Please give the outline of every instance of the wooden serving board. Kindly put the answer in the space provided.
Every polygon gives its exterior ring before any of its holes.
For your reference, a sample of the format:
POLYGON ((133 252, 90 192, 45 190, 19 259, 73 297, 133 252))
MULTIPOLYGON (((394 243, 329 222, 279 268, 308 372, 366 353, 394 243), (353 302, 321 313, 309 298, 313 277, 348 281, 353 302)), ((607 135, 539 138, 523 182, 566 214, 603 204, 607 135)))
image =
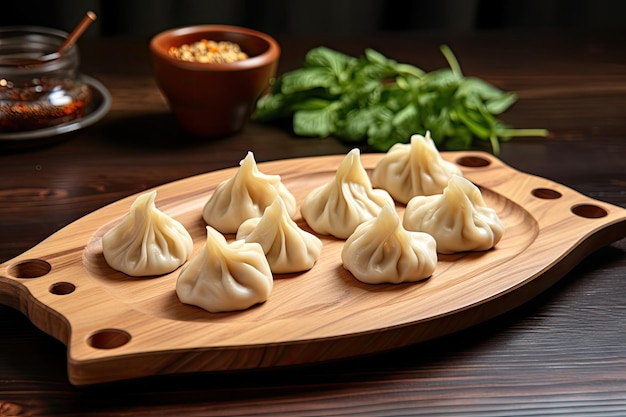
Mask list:
MULTIPOLYGON (((101 236, 126 215, 137 194, 104 207, 63 228, 27 252, 0 265, 0 302, 22 311, 37 327, 66 344, 69 380, 77 386, 157 375, 263 368, 332 360, 387 350, 425 341, 472 326, 519 306, 552 285, 591 252, 626 236, 626 209, 589 198, 555 182, 518 172, 489 154, 478 152, 443 152, 444 159, 458 163, 465 177, 480 187, 487 205, 496 210, 506 229, 502 239, 492 251, 440 256, 437 268, 432 277, 419 283, 368 285, 357 281, 340 263, 342 240, 321 236, 325 247, 314 268, 304 273, 275 276, 274 288, 267 302, 241 312, 212 313, 179 302, 174 288, 180 269, 161 277, 133 278, 109 268, 102 255, 101 236)), ((183 223, 194 239, 194 254, 206 242, 206 230, 200 212, 217 185, 235 174, 238 166, 185 179, 157 187, 156 207, 183 223)), ((257 165, 262 173, 278 175, 300 203, 311 189, 332 179, 343 155, 266 162, 257 165)), ((383 154, 361 154, 362 165, 370 171, 383 154)), ((310 231, 299 215, 297 224, 310 231)))

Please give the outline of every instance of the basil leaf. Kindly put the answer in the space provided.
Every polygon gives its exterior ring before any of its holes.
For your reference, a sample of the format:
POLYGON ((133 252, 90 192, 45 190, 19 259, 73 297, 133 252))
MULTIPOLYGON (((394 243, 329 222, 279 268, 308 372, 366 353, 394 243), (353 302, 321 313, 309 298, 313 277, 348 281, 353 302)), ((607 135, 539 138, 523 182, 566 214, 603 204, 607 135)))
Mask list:
POLYGON ((505 111, 517 101, 517 95, 511 92, 509 93, 505 93, 498 97, 490 100, 485 103, 486 109, 492 114, 497 115, 502 113, 505 111))
POLYGON ((293 127, 294 131, 297 135, 315 137, 326 137, 333 133, 335 128, 335 114, 332 110, 330 105, 325 108, 316 110, 299 110, 294 112, 293 117, 293 127))
POLYGON ((337 85, 337 80, 333 73, 326 68, 313 67, 309 68, 303 68, 293 72, 285 74, 282 80, 280 93, 287 95, 318 88, 322 88, 324 89, 331 88, 337 85))

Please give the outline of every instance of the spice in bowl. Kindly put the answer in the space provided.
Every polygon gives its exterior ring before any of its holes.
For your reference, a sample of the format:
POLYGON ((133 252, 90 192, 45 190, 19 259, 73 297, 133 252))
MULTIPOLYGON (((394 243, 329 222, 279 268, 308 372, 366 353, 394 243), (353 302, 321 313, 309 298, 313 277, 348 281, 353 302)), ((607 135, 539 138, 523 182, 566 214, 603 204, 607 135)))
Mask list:
POLYGON ((11 83, 4 79, 0 79, 0 132, 5 133, 35 130, 65 123, 81 118, 87 113, 91 99, 91 93, 87 85, 69 80, 58 80, 34 79, 32 84, 19 88, 14 88, 11 83))
POLYGON ((231 63, 247 59, 248 55, 242 51, 238 44, 228 41, 216 41, 204 39, 190 44, 184 44, 178 47, 172 46, 169 50, 169 54, 173 57, 184 61, 206 63, 231 63))
POLYGON ((79 72, 79 54, 76 45, 67 48, 59 52, 61 46, 68 38, 67 33, 55 29, 25 26, 26 27, 0 27, 0 133, 11 133, 36 130, 68 123, 81 118, 89 111, 92 100, 90 88, 83 82, 79 72))
MULTIPOLYGON (((280 54, 280 46, 270 35, 247 28, 225 25, 198 25, 170 29, 155 35, 150 42, 150 53, 155 79, 174 116, 184 130, 194 136, 208 138, 223 137, 240 131, 249 120, 251 113, 258 98, 268 89, 275 74, 280 54), (196 61, 186 61, 171 54, 171 47, 185 49, 182 45, 188 44, 190 49, 193 44, 199 42, 212 54, 220 51, 219 42, 228 42, 222 45, 230 45, 229 49, 235 45, 239 51, 245 52, 246 60, 243 55, 239 55, 240 60, 227 63, 205 63, 196 61), (217 45, 213 48, 208 48, 212 39, 217 45)), ((226 61, 223 56, 219 61, 226 61)), ((206 58, 208 62, 213 58, 206 58)))

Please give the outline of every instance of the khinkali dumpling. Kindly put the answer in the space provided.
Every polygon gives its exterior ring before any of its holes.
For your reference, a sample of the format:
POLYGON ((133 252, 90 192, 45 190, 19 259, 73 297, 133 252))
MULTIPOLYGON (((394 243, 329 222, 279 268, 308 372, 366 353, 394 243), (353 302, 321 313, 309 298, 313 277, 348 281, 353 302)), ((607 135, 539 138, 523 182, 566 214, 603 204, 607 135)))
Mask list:
POLYGON ((339 166, 333 180, 312 190, 302 202, 300 211, 305 221, 315 232, 326 235, 332 235, 341 239, 345 239, 352 234, 359 224, 376 216, 384 205, 393 201, 389 193, 381 189, 373 189, 367 173, 361 164, 359 148, 355 148, 349 152, 339 166))
POLYGON ((426 132, 426 136, 416 135, 411 136, 410 143, 406 144, 399 143, 392 146, 374 168, 372 175, 372 181, 375 186, 385 189, 396 201, 405 204, 413 197, 419 195, 429 195, 440 194, 447 185, 448 181, 452 175, 462 175, 461 170, 453 163, 443 160, 430 136, 430 132, 426 132))
POLYGON ((179 299, 182 303, 198 306, 210 312, 218 312, 244 310, 258 303, 266 301, 273 287, 273 278, 269 265, 262 248, 259 243, 249 243, 239 239, 229 244, 223 235, 207 225, 207 242, 181 271, 176 283, 176 292, 179 299))
POLYGON ((232 178, 220 183, 203 208, 203 219, 210 226, 222 233, 235 233, 242 222, 250 218, 262 216, 264 210, 278 197, 284 200, 288 213, 293 217, 296 213, 296 199, 283 184, 279 175, 268 175, 259 171, 252 152, 248 152, 246 157, 240 162, 240 166, 236 174, 232 178))
POLYGON ((452 176, 442 194, 430 196, 417 196, 411 199, 407 205, 403 219, 403 226, 409 230, 422 231, 430 234, 437 240, 437 249, 439 253, 448 254, 467 251, 481 251, 490 249, 498 243, 504 232, 504 227, 494 209, 486 206, 479 188, 465 178, 458 176, 452 176))
POLYGON ((287 212, 283 199, 277 198, 271 205, 266 208, 263 216, 246 220, 239 228, 236 237, 238 239, 244 239, 248 242, 258 242, 262 247, 273 273, 288 273, 304 271, 312 268, 321 252, 322 248, 322 241, 316 236, 300 228, 287 212))
POLYGON ((399 217, 392 205, 386 204, 376 218, 369 220, 358 226, 354 233, 347 239, 341 252, 341 256, 344 267, 348 270, 359 280, 368 284, 414 282, 430 277, 436 268, 437 262, 436 240, 427 233, 407 231, 403 228, 399 217))
POLYGON ((102 249, 105 260, 112 268, 132 276, 139 276, 162 275, 173 271, 183 264, 190 256, 193 250, 193 240, 188 232, 181 223, 157 209, 155 205, 156 190, 138 196, 133 203, 127 216, 102 237, 102 249))

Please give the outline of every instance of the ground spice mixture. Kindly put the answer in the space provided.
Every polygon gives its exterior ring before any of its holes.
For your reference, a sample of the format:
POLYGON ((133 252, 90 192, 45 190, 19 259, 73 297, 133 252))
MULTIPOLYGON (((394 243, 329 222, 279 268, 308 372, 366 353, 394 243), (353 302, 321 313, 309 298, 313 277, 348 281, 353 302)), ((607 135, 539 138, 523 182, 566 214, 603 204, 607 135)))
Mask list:
POLYGON ((31 85, 17 89, 5 80, 0 80, 0 132, 6 133, 35 130, 65 123, 81 118, 85 115, 91 102, 91 93, 88 86, 84 84, 77 84, 70 80, 48 80, 42 79, 31 85))
POLYGON ((178 47, 169 47, 169 54, 173 57, 184 61, 206 63, 231 63, 247 59, 248 55, 242 51, 238 44, 228 41, 216 41, 203 39, 199 41, 189 44, 184 44, 178 47))

